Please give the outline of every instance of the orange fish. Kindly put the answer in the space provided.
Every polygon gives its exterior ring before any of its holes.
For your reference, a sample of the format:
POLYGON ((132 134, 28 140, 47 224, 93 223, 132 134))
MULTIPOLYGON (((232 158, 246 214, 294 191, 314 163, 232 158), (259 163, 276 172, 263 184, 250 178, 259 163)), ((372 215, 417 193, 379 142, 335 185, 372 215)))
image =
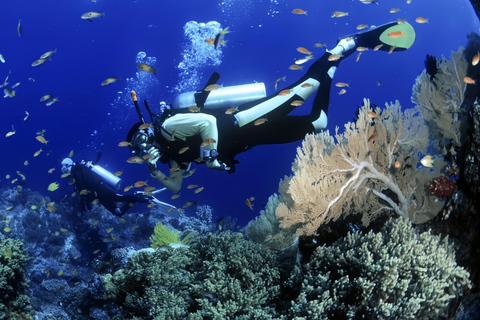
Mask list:
POLYGON ((144 181, 137 181, 134 185, 134 187, 138 188, 144 186, 148 184, 146 183, 148 180, 144 181))
POLYGON ((191 184, 193 185, 189 185, 188 184, 187 189, 193 189, 198 187, 198 185, 197 185, 191 184))
POLYGON ((236 108, 230 108, 225 111, 225 114, 230 115, 228 114, 232 114, 238 111, 238 107, 234 107, 236 108))
POLYGON ((210 85, 205 88, 204 87, 204 91, 209 91, 216 90, 222 88, 222 86, 217 84, 212 84, 210 85))
POLYGON ((283 91, 279 92, 279 96, 284 96, 290 94, 292 90, 290 89, 284 89, 286 90, 281 90, 283 91))
POLYGON ((396 8, 391 8, 390 11, 390 13, 395 13, 400 11, 400 9, 396 8))
POLYGON ((346 89, 342 89, 337 93, 340 95, 342 95, 346 93, 346 89))
POLYGON ((188 109, 189 111, 193 113, 200 112, 200 109, 198 107, 194 106, 190 106, 188 109))
POLYGON ((310 55, 312 52, 307 49, 303 47, 298 47, 297 50, 298 52, 310 55))
POLYGON ((373 134, 368 138, 368 142, 373 142, 378 136, 378 134, 373 134))
POLYGON ((307 15, 307 11, 305 11, 301 9, 296 8, 298 9, 294 9, 293 8, 292 13, 296 14, 300 14, 298 15, 302 14, 307 15))
POLYGON ((407 21, 406 20, 402 19, 397 19, 397 24, 403 24, 407 21))
POLYGON ((296 106, 294 107, 299 106, 300 106, 304 104, 304 101, 300 100, 296 100, 292 102, 291 105, 292 106, 296 106))
POLYGON ((383 46, 383 42, 382 44, 380 44, 376 46, 375 46, 373 50, 376 51, 377 51, 383 46))
POLYGON ((356 58, 356 62, 358 62, 362 53, 363 52, 359 52, 356 58))
POLYGON ((401 31, 395 31, 388 33, 388 37, 393 38, 398 38, 405 35, 405 33, 401 31))
POLYGON ((309 83, 305 83, 300 86, 303 88, 312 87, 313 85, 309 83))
POLYGON ((113 174, 118 177, 122 175, 124 173, 122 171, 118 171, 113 174))
POLYGON ((118 146, 123 147, 132 145, 131 144, 131 143, 126 141, 123 141, 119 143, 118 146))
POLYGON ((463 80, 464 80, 465 83, 470 84, 476 84, 474 79, 470 78, 472 77, 465 76, 463 80))
POLYGON ((332 54, 334 55, 330 55, 328 58, 328 61, 335 61, 341 58, 343 56, 340 54, 332 54))
POLYGON ((180 170, 178 167, 172 167, 172 169, 171 167, 169 171, 172 172, 176 172, 180 170))
POLYGON ((250 200, 250 199, 247 198, 245 202, 248 207, 253 211, 254 209, 253 210, 253 205, 250 200))
POLYGON ((373 118, 377 117, 377 114, 375 112, 371 111, 367 113, 368 117, 373 118))
POLYGON ((124 192, 126 192, 133 188, 133 185, 129 186, 128 186, 124 188, 124 192))
POLYGON ((208 138, 201 143, 201 147, 205 147, 209 144, 211 143, 215 143, 216 141, 216 140, 212 138, 208 138))
POLYGON ((215 40, 215 38, 208 38, 210 39, 206 39, 205 42, 208 44, 214 44, 215 40))
POLYGON ((369 27, 368 26, 367 24, 360 24, 359 25, 358 24, 356 28, 357 30, 361 30, 369 27))
POLYGON ((303 67, 295 64, 291 65, 289 67, 290 70, 302 70, 303 67))
POLYGON ((401 163, 397 160, 394 165, 394 167, 398 169, 399 167, 400 169, 401 163))
POLYGON ((428 23, 428 19, 422 17, 418 17, 414 20, 418 23, 428 23))
POLYGON ((269 121, 265 118, 261 118, 256 120, 255 119, 254 125, 257 126, 262 124, 266 122, 267 121, 269 121))
POLYGON ((141 125, 137 128, 140 130, 144 130, 152 126, 151 124, 145 123, 141 125))
POLYGON ((198 194, 200 192, 205 188, 203 187, 199 187, 201 188, 197 188, 194 192, 194 194, 198 194))
POLYGON ((395 50, 396 46, 391 46, 388 52, 388 54, 390 54, 395 50))
POLYGON ((173 200, 178 198, 181 196, 179 194, 175 194, 171 196, 172 201, 173 200))

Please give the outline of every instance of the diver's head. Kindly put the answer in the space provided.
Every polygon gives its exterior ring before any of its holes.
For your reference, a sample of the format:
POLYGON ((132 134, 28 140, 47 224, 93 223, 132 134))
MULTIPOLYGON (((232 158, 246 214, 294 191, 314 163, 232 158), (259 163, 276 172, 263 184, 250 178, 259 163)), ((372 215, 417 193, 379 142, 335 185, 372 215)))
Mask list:
POLYGON ((153 129, 149 127, 145 129, 139 129, 137 128, 144 123, 136 123, 131 129, 127 135, 126 141, 130 142, 131 153, 138 155, 142 153, 147 151, 152 146, 155 141, 155 137, 153 129))
POLYGON ((70 158, 66 158, 61 162, 62 168, 61 170, 63 174, 67 173, 71 173, 71 169, 73 165, 73 160, 70 158))

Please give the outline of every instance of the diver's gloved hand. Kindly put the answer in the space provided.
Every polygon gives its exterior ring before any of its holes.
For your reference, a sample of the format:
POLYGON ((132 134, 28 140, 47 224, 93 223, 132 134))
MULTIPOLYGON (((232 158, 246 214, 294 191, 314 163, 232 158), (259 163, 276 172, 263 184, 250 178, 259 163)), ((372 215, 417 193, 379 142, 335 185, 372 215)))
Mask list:
POLYGON ((156 162, 160 159, 161 155, 160 151, 156 148, 154 147, 150 147, 152 148, 148 149, 147 154, 151 157, 146 160, 148 165, 155 166, 156 166, 156 162))
POLYGON ((206 164, 209 168, 216 170, 224 171, 228 171, 231 169, 226 164, 216 159, 212 161, 207 161, 206 164))

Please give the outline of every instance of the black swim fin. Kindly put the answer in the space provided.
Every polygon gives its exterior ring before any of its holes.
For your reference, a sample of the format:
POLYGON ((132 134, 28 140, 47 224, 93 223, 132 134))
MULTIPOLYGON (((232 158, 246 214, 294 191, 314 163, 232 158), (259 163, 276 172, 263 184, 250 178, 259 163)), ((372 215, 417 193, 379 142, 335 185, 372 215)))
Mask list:
MULTIPOLYGON (((210 91, 205 91, 205 89, 198 91, 194 94, 195 96, 195 101, 197 105, 198 108, 203 108, 204 104, 207 99, 209 94, 210 94, 210 91)), ((207 88, 209 85, 216 84, 220 77, 219 73, 215 72, 214 72, 209 79, 206 84, 204 88, 207 88)))

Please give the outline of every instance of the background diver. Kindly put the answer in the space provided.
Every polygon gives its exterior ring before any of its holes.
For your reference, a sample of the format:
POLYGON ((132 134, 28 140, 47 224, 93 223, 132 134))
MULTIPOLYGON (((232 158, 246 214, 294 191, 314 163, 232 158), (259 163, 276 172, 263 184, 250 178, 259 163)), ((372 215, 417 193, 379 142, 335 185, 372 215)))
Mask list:
POLYGON ((132 195, 121 195, 116 192, 120 187, 121 179, 117 177, 97 164, 99 157, 97 157, 97 161, 94 163, 90 161, 86 162, 85 161, 75 162, 70 158, 66 158, 61 162, 63 174, 70 173, 70 180, 74 187, 75 191, 80 198, 80 211, 92 210, 92 202, 96 199, 109 211, 115 215, 120 216, 124 215, 135 203, 152 203, 159 204, 164 206, 173 207, 156 199, 151 195, 147 195, 142 192, 132 195), (117 203, 123 203, 120 207, 117 203))
MULTIPOLYGON (((413 44, 415 36, 414 28, 408 23, 392 22, 363 32, 341 38, 335 47, 313 63, 305 74, 299 80, 278 92, 266 97, 238 105, 233 103, 223 108, 207 108, 212 87, 216 89, 221 86, 216 85, 219 75, 214 73, 203 90, 195 93, 194 106, 186 104, 181 108, 169 109, 164 103, 161 115, 153 115, 145 101, 152 123, 148 125, 143 118, 134 91, 132 97, 141 121, 133 126, 127 135, 126 141, 130 148, 135 162, 146 162, 153 177, 171 191, 175 193, 180 190, 183 179, 189 169, 191 162, 204 163, 211 169, 235 172, 236 155, 258 145, 287 143, 304 139, 307 133, 317 133, 326 128, 331 82, 337 67, 341 61, 356 51, 360 47, 391 52, 406 50, 413 44), (317 90, 310 115, 292 116, 288 115, 294 108, 300 105, 317 90), (158 170, 156 164, 157 160, 170 166, 169 177, 158 170)), ((215 93, 222 92, 219 88, 215 93)))

